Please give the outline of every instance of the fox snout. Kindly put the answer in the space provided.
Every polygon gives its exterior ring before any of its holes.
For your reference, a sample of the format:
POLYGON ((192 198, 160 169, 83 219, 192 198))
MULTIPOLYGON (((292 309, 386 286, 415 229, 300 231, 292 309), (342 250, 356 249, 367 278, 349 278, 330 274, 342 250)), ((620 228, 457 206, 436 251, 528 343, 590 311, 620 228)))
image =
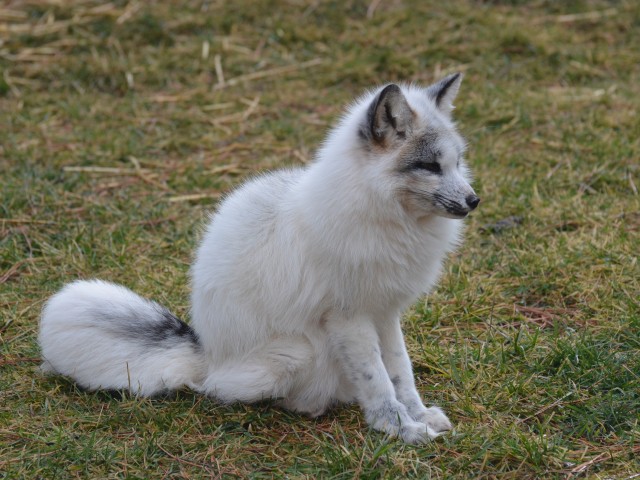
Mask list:
POLYGON ((458 203, 459 207, 455 206, 447 210, 452 214, 455 216, 465 217, 478 206, 480 202, 480 198, 474 193, 473 193, 466 196, 463 203, 458 203))
POLYGON ((479 205, 480 199, 467 183, 466 186, 467 193, 458 192, 458 195, 448 195, 441 192, 438 194, 434 195, 434 203, 440 212, 440 215, 452 218, 464 218, 479 205))
POLYGON ((477 195, 473 194, 467 196, 465 200, 468 207, 469 207, 470 211, 474 210, 479 204, 480 203, 480 199, 477 195))
POLYGON ((461 208, 457 213, 455 208, 451 213, 458 214, 463 217, 467 216, 470 212, 476 209, 480 202, 480 198, 474 193, 471 193, 466 196, 461 204, 459 204, 461 208))

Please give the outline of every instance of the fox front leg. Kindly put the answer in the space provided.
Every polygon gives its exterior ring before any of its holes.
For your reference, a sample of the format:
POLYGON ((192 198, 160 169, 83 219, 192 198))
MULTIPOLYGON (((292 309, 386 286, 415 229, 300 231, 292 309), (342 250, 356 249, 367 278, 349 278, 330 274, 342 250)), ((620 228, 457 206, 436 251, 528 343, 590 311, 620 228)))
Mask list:
POLYGON ((433 431, 435 436, 452 428, 450 421, 440 408, 435 406, 429 408, 425 407, 415 386, 410 359, 407 352, 401 329, 399 317, 383 323, 378 326, 382 359, 387 372, 395 389, 396 397, 401 403, 405 405, 409 414, 413 420, 426 424, 429 430, 433 431))
POLYGON ((438 435, 427 424, 413 419, 404 404, 397 399, 394 387, 383 362, 379 345, 380 341, 372 319, 366 316, 353 316, 348 318, 336 317, 329 320, 327 326, 332 350, 340 362, 344 373, 352 385, 358 402, 363 410, 367 423, 375 429, 400 438, 408 443, 423 443, 438 435))

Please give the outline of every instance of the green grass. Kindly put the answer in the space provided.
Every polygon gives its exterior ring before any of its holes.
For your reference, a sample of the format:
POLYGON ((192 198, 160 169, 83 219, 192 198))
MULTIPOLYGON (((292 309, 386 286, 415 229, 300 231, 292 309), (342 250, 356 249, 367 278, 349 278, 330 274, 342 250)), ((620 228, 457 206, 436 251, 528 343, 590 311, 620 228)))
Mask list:
POLYGON ((405 478, 631 478, 640 473, 640 265, 640 119, 640 3, 632 1, 387 1, 163 2, 60 2, 33 0, 0 5, 0 336, 0 477, 5 478, 405 478), (122 283, 188 317, 188 267, 203 221, 220 196, 259 171, 307 162, 344 105, 366 88, 383 82, 404 80, 428 84, 444 74, 458 70, 466 72, 455 114, 469 144, 469 159, 483 203, 470 220, 466 243, 450 261, 437 291, 407 312, 405 328, 419 388, 427 400, 443 406, 455 424, 455 431, 423 447, 407 446, 368 430, 357 407, 340 408, 314 421, 264 405, 226 407, 187 391, 152 400, 80 391, 64 377, 43 377, 38 371, 37 322, 44 300, 70 279, 97 277, 122 283))

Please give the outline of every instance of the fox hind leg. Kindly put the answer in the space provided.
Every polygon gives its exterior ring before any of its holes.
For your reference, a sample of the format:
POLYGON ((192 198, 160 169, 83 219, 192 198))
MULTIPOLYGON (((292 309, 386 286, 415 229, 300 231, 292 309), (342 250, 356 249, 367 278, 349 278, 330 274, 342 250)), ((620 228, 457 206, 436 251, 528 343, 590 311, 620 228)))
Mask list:
POLYGON ((297 376, 313 362, 313 350, 310 343, 305 338, 292 338, 288 337, 273 340, 265 346, 252 351, 240 359, 224 363, 208 373, 199 390, 225 403, 241 402, 246 403, 252 403, 264 400, 282 398, 288 395, 295 383, 297 376))

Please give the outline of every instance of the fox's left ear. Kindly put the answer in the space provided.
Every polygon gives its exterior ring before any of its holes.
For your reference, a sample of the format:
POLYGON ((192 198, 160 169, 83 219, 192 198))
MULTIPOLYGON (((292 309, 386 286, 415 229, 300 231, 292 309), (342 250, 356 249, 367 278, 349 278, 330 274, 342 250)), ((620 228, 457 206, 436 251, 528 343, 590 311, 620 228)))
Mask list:
POLYGON ((459 90, 463 75, 460 73, 455 73, 446 77, 440 81, 428 87, 427 88, 427 93, 434 101, 437 107, 443 112, 449 114, 454 109, 453 102, 459 90))
POLYGON ((403 139, 406 137, 413 118, 413 112, 399 86, 391 83, 381 90, 369 107, 367 116, 368 132, 366 132, 365 137, 371 137, 373 141, 380 145, 384 145, 394 138, 403 139))

